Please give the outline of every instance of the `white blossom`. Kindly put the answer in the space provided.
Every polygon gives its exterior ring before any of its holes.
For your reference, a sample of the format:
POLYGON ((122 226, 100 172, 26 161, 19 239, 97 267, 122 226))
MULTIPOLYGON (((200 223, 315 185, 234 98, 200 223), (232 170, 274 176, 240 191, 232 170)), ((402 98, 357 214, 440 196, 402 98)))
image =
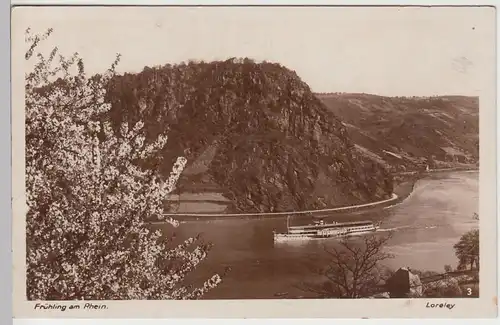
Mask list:
MULTIPOLYGON (((173 190, 187 162, 182 156, 177 159, 168 178, 164 181, 153 171, 142 170, 134 161, 146 158, 164 148, 167 140, 167 135, 160 135, 154 143, 147 143, 143 134, 144 123, 140 122, 131 127, 123 123, 118 137, 109 123, 99 118, 111 108, 104 100, 106 82, 113 76, 119 56, 107 74, 86 78, 82 61, 76 54, 69 59, 59 56, 56 47, 46 59, 42 54, 35 54, 37 44, 51 33, 42 36, 32 35, 28 30, 26 60, 37 60, 32 72, 26 73, 26 174, 27 196, 27 294, 29 300, 112 299, 196 299, 219 284, 221 278, 216 274, 198 288, 193 289, 182 281, 206 256, 209 246, 201 244, 198 238, 189 238, 180 245, 172 247, 170 238, 160 231, 149 231, 145 223, 146 219, 161 216, 166 198, 173 190), (59 59, 56 68, 51 66, 59 59)), ((179 222, 168 217, 166 221, 177 227, 179 222)))

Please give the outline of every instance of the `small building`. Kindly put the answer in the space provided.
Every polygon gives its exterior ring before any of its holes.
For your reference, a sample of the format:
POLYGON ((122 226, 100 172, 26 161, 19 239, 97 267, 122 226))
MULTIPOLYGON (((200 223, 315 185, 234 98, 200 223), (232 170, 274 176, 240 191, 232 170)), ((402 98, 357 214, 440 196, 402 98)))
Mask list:
POLYGON ((386 288, 391 298, 400 298, 421 297, 423 292, 422 282, 417 274, 413 274, 408 267, 402 267, 395 272, 392 277, 387 280, 386 284, 386 288))

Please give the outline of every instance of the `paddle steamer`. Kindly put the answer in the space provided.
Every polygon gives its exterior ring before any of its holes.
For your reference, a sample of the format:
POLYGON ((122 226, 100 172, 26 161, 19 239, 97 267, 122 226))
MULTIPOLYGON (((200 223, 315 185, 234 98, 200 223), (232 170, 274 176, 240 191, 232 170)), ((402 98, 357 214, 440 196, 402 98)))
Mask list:
POLYGON ((326 223, 322 219, 314 221, 312 224, 300 226, 289 226, 289 217, 287 217, 287 229, 286 233, 279 233, 273 232, 275 242, 295 241, 315 239, 322 239, 338 237, 344 237, 377 231, 376 230, 380 227, 371 221, 338 222, 326 223))

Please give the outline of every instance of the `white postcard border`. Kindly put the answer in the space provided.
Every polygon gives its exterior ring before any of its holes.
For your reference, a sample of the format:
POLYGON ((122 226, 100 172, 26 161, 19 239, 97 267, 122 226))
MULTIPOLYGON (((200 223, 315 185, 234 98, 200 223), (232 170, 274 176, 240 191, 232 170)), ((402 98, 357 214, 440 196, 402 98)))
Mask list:
MULTIPOLYGON (((22 11, 26 9, 16 8, 12 14, 12 185, 13 233, 14 317, 19 318, 154 318, 177 317, 232 318, 236 317, 257 318, 296 317, 385 318, 390 317, 449 318, 495 317, 497 312, 497 284, 496 280, 497 268, 497 248, 496 197, 496 86, 496 56, 492 51, 492 61, 480 63, 484 74, 482 87, 480 117, 480 217, 481 248, 480 299, 405 299, 309 300, 239 300, 197 301, 96 301, 95 304, 106 304, 108 308, 94 311, 81 310, 61 312, 56 310, 40 312, 33 309, 35 302, 25 301, 25 220, 24 129, 24 64, 23 53, 24 31, 26 26, 22 19, 22 11), (450 302, 457 305, 452 311, 444 309, 430 309, 425 307, 427 302, 435 303, 450 302)), ((60 302, 69 305, 75 302, 60 302)))

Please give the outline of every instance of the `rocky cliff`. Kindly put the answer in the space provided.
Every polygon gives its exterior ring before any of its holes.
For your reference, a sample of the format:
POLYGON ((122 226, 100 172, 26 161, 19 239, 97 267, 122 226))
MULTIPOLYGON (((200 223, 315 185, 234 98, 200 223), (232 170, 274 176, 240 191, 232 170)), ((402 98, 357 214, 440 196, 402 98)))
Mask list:
POLYGON ((187 156, 189 164, 179 184, 181 191, 221 190, 232 203, 231 207, 233 211, 260 212, 285 211, 341 206, 389 198, 392 191, 392 179, 380 163, 355 149, 343 123, 317 98, 295 72, 274 63, 255 63, 248 59, 240 60, 232 59, 225 61, 171 65, 144 69, 141 73, 118 76, 109 84, 108 99, 112 105, 111 117, 114 122, 144 120, 149 138, 153 139, 160 133, 168 133, 169 141, 161 157, 149 164, 167 173, 174 158, 179 155, 187 156))

